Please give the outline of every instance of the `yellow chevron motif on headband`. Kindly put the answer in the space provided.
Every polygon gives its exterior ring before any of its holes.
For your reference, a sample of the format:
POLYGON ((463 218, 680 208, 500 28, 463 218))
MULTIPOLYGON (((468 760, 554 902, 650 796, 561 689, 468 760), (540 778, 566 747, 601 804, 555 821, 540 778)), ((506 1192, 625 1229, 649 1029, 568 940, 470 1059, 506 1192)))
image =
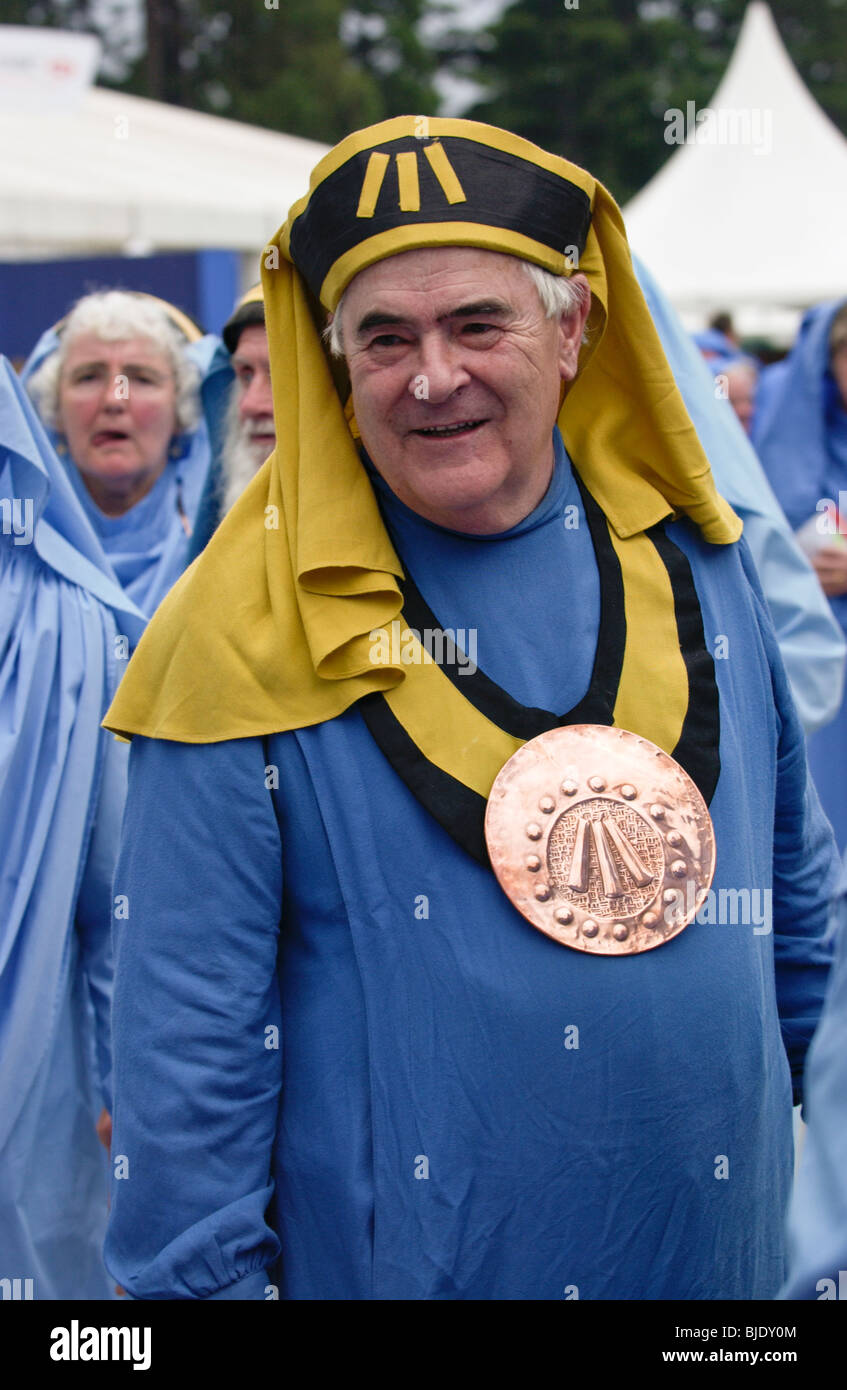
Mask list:
MULTIPOLYGON (((357 218, 373 218, 390 158, 384 152, 374 151, 369 156, 356 213, 357 218)), ((423 152, 445 196, 449 205, 467 201, 465 193, 442 145, 436 142, 423 147, 423 152)), ((399 196, 400 211, 416 212, 420 210, 420 193, 417 151, 396 153, 399 196)))

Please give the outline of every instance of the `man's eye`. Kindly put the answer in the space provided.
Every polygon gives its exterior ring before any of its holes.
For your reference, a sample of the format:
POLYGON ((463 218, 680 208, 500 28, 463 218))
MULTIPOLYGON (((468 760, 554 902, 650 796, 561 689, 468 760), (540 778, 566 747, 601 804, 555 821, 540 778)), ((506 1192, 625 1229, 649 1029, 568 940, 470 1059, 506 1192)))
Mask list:
POLYGON ((396 334, 385 333, 378 335, 371 339, 369 347, 393 347, 402 344, 406 341, 400 335, 396 334))
POLYGON ((497 331, 497 325, 479 322, 473 322, 464 324, 462 331, 465 335, 480 336, 493 333, 497 331))

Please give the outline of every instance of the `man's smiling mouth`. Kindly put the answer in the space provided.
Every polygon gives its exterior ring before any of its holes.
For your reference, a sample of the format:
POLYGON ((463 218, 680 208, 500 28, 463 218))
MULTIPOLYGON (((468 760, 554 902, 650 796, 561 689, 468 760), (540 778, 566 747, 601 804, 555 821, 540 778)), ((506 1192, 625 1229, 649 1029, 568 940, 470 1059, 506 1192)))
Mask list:
POLYGON ((438 438, 443 438, 455 435, 469 433, 488 422, 483 419, 458 422, 454 424, 423 427, 410 431, 423 437, 438 438))

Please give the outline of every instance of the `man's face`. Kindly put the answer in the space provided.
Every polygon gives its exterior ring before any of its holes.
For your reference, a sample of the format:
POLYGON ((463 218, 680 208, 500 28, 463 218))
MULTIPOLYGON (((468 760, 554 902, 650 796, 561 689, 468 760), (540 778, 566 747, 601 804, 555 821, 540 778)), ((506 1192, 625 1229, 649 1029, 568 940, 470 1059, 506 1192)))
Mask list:
POLYGON ((265 325, 251 324, 242 330, 232 357, 232 364, 235 374, 241 437, 255 457, 257 467, 268 457, 275 447, 275 432, 267 335, 265 325))
POLYGON ((475 248, 451 247, 405 252, 371 266, 355 277, 345 294, 341 326, 357 423, 370 459, 395 494, 414 511, 438 524, 476 534, 492 534, 516 524, 534 508, 549 484, 553 464, 552 431, 559 408, 561 384, 574 378, 586 309, 559 320, 546 318, 536 289, 516 258, 475 248))

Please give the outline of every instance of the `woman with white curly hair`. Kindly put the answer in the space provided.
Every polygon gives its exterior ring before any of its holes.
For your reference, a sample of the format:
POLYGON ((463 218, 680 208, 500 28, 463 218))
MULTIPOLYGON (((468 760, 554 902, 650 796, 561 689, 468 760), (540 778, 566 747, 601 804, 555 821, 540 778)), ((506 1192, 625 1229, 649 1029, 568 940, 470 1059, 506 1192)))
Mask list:
POLYGON ((211 343, 186 316, 153 296, 109 289, 82 297, 61 324, 44 334, 24 368, 23 378, 58 451, 65 459, 71 481, 121 585, 144 613, 149 616, 186 566, 194 520, 209 464, 210 446, 200 407, 200 378, 211 343))

